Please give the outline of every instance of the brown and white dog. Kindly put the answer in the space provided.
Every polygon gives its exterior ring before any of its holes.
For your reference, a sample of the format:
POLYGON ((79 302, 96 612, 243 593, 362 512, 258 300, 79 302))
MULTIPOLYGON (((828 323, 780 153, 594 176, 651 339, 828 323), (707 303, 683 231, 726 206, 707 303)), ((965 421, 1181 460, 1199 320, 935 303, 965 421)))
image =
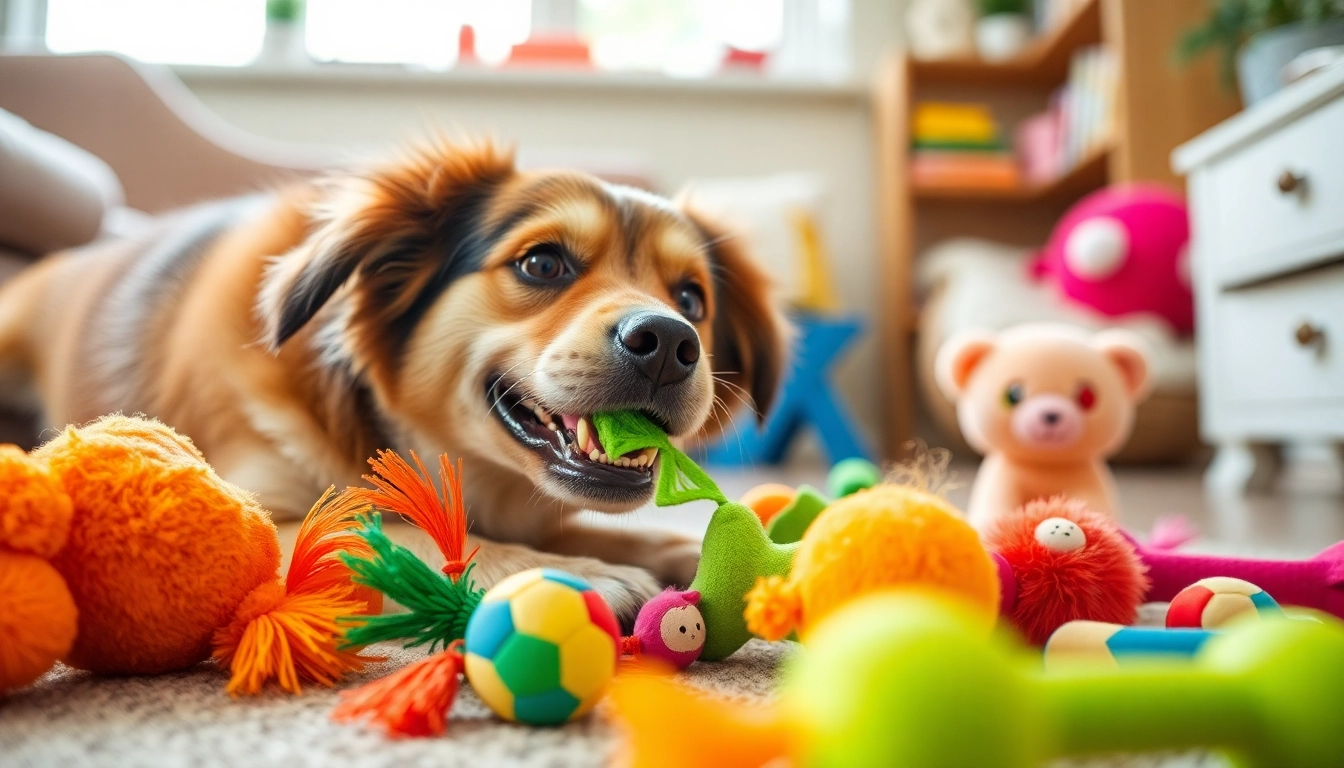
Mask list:
POLYGON ((40 406, 47 425, 81 422, 115 411, 152 414, 191 437, 222 476, 254 492, 279 518, 301 516, 326 486, 357 484, 368 457, 381 448, 464 458, 471 533, 482 538, 476 575, 485 585, 519 569, 544 565, 566 569, 592 580, 626 621, 664 583, 687 584, 698 561, 699 543, 676 535, 585 526, 574 518, 583 509, 625 513, 651 500, 653 456, 607 457, 588 418, 600 410, 640 408, 677 437, 713 429, 744 401, 764 413, 780 378, 786 327, 769 294, 767 277, 723 228, 683 205, 574 172, 520 172, 507 149, 438 141, 372 172, 340 174, 274 195, 208 204, 165 216, 146 238, 87 247, 48 258, 0 290, 0 391, 40 406))

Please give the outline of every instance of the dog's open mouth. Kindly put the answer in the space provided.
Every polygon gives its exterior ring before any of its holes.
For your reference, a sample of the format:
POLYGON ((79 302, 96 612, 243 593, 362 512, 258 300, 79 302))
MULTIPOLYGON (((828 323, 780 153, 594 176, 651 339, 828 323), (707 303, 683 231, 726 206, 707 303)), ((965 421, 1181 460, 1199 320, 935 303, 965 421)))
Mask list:
POLYGON ((652 491, 653 471, 658 460, 658 450, 652 448, 614 457, 607 454, 599 439, 590 414, 568 414, 550 411, 544 404, 519 393, 501 377, 493 377, 488 384, 486 394, 492 411, 516 440, 536 452, 547 464, 549 470, 573 493, 589 499, 618 504, 641 501, 652 491))

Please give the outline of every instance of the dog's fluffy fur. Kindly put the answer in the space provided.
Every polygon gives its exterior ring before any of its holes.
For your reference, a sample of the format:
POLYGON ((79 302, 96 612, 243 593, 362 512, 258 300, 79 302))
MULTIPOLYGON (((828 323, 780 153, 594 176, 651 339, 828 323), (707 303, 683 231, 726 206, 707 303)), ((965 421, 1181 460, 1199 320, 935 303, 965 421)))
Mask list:
POLYGON ((648 472, 592 462, 543 445, 547 428, 537 419, 518 425, 535 404, 555 419, 619 408, 640 408, 679 437, 711 430, 744 402, 764 413, 781 374, 785 326, 768 293, 768 280, 731 234, 685 205, 569 172, 526 173, 516 170, 511 153, 494 145, 436 142, 372 172, 333 175, 274 195, 207 204, 162 217, 150 234, 133 242, 104 243, 47 258, 0 290, 0 381, 12 400, 39 404, 46 425, 82 422, 113 411, 152 414, 191 437, 222 476, 255 492, 278 517, 300 516, 327 485, 357 484, 367 458, 380 448, 463 457, 472 534, 482 538, 476 574, 486 585, 513 571, 545 564, 592 579, 626 620, 663 582, 686 584, 698 560, 698 543, 674 535, 590 528, 573 519, 579 509, 626 512, 652 497, 648 472), (623 357, 617 325, 637 311, 692 324, 704 354, 682 379, 659 384, 623 357), (560 279, 534 280, 522 263, 539 253, 545 275, 558 263, 566 271, 560 279))

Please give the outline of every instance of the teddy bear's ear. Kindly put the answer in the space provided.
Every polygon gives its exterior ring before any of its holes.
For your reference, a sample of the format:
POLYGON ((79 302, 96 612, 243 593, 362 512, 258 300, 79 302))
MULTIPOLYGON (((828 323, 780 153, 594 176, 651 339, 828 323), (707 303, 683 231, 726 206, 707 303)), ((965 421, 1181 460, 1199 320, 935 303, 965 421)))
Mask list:
POLYGON ((1110 329, 1096 334, 1091 342, 1119 371, 1128 393, 1136 403, 1147 397, 1151 384, 1148 358, 1147 345, 1141 337, 1130 331, 1119 329, 1110 329))
POLYGON ((944 395, 953 400, 962 393, 975 369, 996 346, 996 334, 986 330, 969 330, 958 333, 946 340, 940 348, 937 356, 935 368, 937 382, 944 395))

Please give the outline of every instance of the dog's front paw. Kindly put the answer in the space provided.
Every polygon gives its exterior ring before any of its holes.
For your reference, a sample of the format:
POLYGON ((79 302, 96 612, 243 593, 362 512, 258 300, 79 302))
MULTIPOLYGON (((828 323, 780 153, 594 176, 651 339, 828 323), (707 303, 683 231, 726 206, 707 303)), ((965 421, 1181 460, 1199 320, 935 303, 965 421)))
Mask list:
POLYGON ((694 579, 696 575, 701 556, 701 542, 697 540, 686 540, 666 547, 658 552, 648 565, 653 574, 664 584, 683 589, 687 588, 694 579))
POLYGON ((632 566, 614 565, 592 559, 592 566, 577 574, 586 580, 601 594, 613 611, 625 636, 632 633, 635 620, 644 603, 661 591, 662 586, 654 576, 644 569, 632 566))

